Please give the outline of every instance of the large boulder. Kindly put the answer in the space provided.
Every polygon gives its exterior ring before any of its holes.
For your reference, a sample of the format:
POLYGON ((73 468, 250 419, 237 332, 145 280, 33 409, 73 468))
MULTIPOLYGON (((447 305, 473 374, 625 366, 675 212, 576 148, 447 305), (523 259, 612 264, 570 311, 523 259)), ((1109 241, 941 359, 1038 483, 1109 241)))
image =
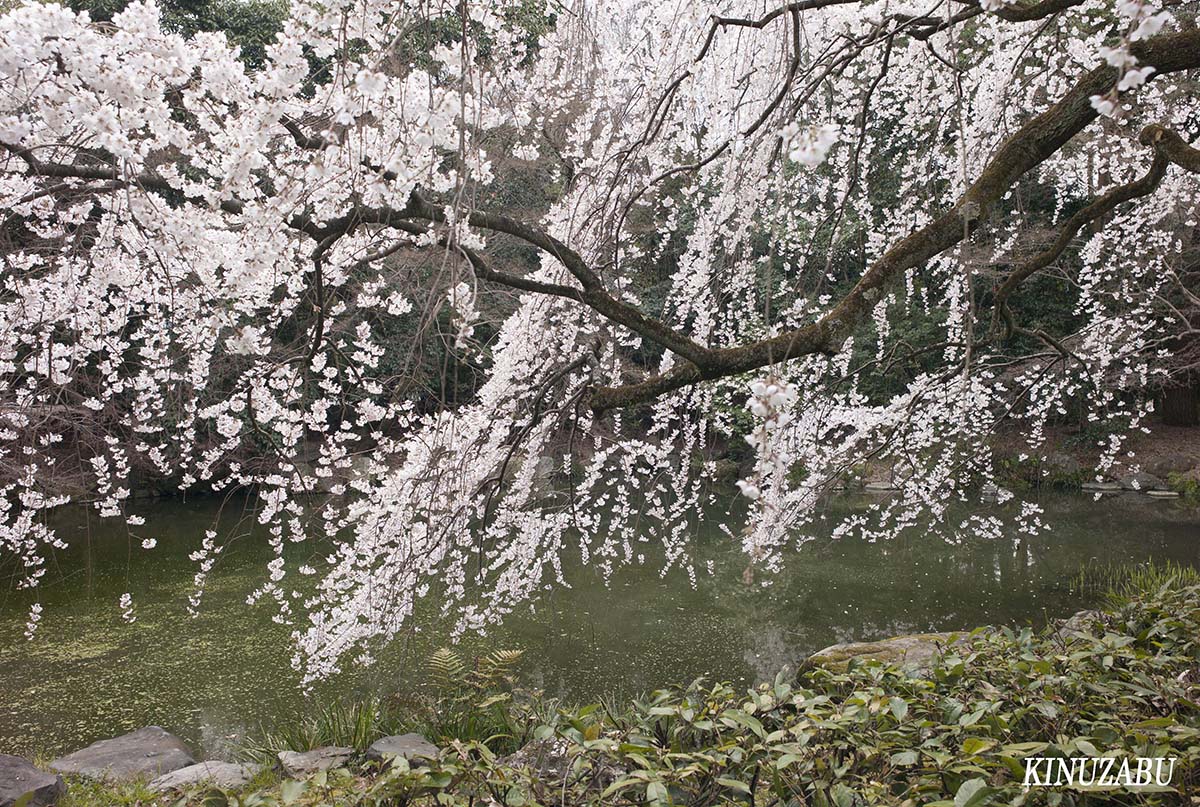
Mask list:
POLYGON ((367 751, 367 759, 378 760, 383 760, 394 757, 402 757, 408 760, 420 758, 434 758, 439 754, 439 749, 419 734, 410 733, 402 735, 395 735, 382 738, 371 745, 367 751))
POLYGON ((228 789, 238 788, 250 781, 255 773, 254 769, 246 765, 219 761, 208 761, 199 763, 172 771, 156 778, 149 783, 149 790, 156 792, 165 792, 175 790, 183 790, 199 784, 209 784, 228 789))
POLYGON ((65 793, 64 784, 60 776, 41 771, 23 758, 0 753, 0 807, 11 807, 21 800, 28 807, 47 807, 56 803, 65 793))
POLYGON ((875 660, 923 671, 931 668, 935 660, 943 654, 949 646, 965 634, 945 632, 901 636, 873 642, 836 643, 809 656, 808 663, 834 670, 844 670, 851 661, 875 660))
POLYGON ((1161 478, 1166 478, 1173 474, 1181 474, 1186 473, 1198 465, 1196 459, 1185 453, 1170 452, 1161 455, 1151 460, 1146 467, 1149 472, 1161 478))
POLYGON ((80 775, 92 778, 115 780, 156 777, 195 764, 195 760, 182 740, 158 726, 149 726, 112 739, 102 740, 52 762, 50 768, 60 773, 80 775))
POLYGON ((342 767, 354 754, 354 749, 348 747, 326 746, 303 752, 285 751, 279 753, 278 758, 280 766, 284 773, 293 777, 303 777, 321 770, 332 768, 342 767))
POLYGON ((1043 469, 1047 471, 1051 477, 1069 477, 1081 474, 1084 470, 1083 466, 1075 457, 1059 451, 1055 451, 1047 454, 1042 463, 1043 469))

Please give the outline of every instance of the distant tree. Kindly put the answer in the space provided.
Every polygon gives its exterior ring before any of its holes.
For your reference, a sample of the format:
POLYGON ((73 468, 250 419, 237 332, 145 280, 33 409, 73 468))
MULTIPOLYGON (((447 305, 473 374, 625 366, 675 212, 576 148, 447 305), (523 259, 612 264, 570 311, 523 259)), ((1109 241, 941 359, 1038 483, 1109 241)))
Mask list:
MULTIPOLYGON (((252 68, 263 67, 267 47, 275 38, 288 14, 288 0, 168 0, 160 5, 162 26, 165 31, 189 37, 202 32, 225 32, 230 45, 240 49, 242 59, 252 68)), ((86 12, 94 22, 109 22, 129 5, 130 0, 68 0, 67 6, 76 12, 86 12)))

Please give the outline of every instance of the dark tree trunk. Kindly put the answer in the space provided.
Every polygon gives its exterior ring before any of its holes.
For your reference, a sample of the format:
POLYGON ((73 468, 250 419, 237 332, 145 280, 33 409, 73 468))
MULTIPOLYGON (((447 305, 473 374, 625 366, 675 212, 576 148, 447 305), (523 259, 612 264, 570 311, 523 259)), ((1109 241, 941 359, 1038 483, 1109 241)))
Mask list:
POLYGON ((1162 398, 1162 415, 1164 424, 1174 426, 1193 426, 1200 425, 1200 383, 1194 381, 1189 384, 1168 387, 1164 390, 1162 398))

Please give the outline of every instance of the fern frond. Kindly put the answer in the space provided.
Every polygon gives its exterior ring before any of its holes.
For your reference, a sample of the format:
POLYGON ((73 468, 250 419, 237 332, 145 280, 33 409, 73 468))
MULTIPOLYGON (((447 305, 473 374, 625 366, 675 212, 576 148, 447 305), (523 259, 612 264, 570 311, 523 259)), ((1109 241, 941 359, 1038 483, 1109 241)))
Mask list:
POLYGON ((523 655, 523 650, 497 650, 484 657, 481 664, 481 669, 488 677, 497 678, 505 678, 511 674, 523 655))
POLYGON ((460 686, 466 671, 466 666, 459 654, 450 648, 441 648, 430 655, 426 665, 432 681, 440 690, 460 686))
POLYGON ((470 676, 470 685, 479 692, 485 692, 506 687, 512 683, 515 669, 523 654, 523 650, 496 650, 478 660, 475 667, 470 676))

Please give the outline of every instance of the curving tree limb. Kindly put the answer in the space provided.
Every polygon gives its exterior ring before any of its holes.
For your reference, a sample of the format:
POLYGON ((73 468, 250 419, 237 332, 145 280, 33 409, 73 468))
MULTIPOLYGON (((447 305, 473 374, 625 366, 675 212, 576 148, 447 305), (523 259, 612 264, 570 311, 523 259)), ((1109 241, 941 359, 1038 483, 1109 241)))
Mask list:
POLYGON ((1019 285, 1030 276, 1050 266, 1066 249, 1081 229, 1087 224, 1107 214, 1123 203, 1147 196, 1157 188, 1165 176, 1169 164, 1173 163, 1192 173, 1200 173, 1200 150, 1191 147, 1175 132, 1158 124, 1152 124, 1142 129, 1138 141, 1155 149, 1152 164, 1146 173, 1137 179, 1112 189, 1071 216, 1061 228, 1057 237, 1050 246, 1015 270, 996 288, 994 301, 995 309, 992 327, 994 332, 1002 319, 1009 333, 1016 329, 1007 302, 1019 285))
MULTIPOLYGON (((708 361, 679 365, 668 372, 637 383, 596 389, 590 402, 594 411, 634 405, 699 381, 744 373, 804 355, 836 353, 892 281, 959 243, 967 232, 983 221, 1016 180, 1058 151, 1097 117, 1089 98, 1107 92, 1117 80, 1117 69, 1106 64, 1088 72, 1054 105, 1022 126, 999 147, 979 176, 956 203, 930 223, 896 243, 862 277, 848 294, 831 310, 816 321, 770 339, 713 351, 708 361)), ((1153 66, 1159 75, 1200 67, 1200 29, 1160 35, 1135 43, 1133 51, 1141 63, 1153 66)), ((1163 146, 1178 151, 1180 146, 1167 137, 1163 146)))

